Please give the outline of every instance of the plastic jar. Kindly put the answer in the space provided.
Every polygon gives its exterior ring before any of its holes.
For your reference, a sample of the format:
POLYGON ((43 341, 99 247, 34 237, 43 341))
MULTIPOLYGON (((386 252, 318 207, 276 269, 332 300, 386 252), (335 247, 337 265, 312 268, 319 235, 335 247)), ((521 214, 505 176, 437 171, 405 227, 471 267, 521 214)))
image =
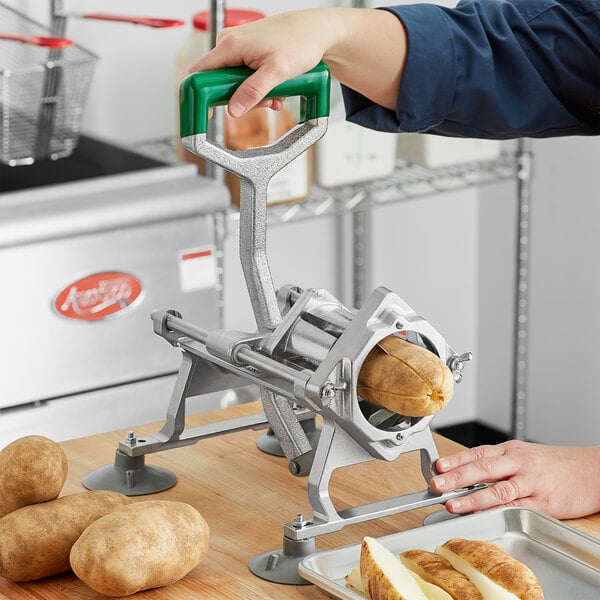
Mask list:
MULTIPOLYGON (((292 128, 298 120, 291 114, 295 106, 294 99, 287 99, 284 107, 280 112, 265 108, 255 109, 238 118, 231 118, 225 111, 224 120, 224 133, 225 145, 231 150, 241 150, 268 145, 276 140, 292 128)), ((266 199, 269 205, 303 200, 308 196, 312 175, 312 151, 308 150, 273 176, 270 182, 266 199)), ((196 59, 210 50, 209 30, 210 26, 210 14, 206 11, 194 14, 192 34, 186 39, 177 56, 176 74, 178 87, 182 79, 187 76, 189 67, 196 59)), ((225 9, 225 27, 232 27, 263 18, 264 14, 257 11, 241 9, 225 9)), ((178 137, 176 148, 178 159, 197 164, 200 174, 205 172, 204 160, 185 150, 178 137)), ((233 174, 226 172, 225 180, 230 190, 232 202, 239 207, 240 199, 240 190, 239 179, 233 174)))

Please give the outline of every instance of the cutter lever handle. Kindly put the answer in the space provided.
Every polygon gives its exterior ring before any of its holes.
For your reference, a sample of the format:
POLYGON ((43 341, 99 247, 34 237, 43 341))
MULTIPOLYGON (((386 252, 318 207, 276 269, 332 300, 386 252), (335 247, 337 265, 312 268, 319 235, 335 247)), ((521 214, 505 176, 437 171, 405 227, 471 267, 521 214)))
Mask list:
MULTIPOLYGON (((180 121, 181 137, 206 133, 208 128, 208 113, 211 106, 226 104, 240 84, 254 72, 249 67, 233 67, 193 73, 186 77, 180 85, 180 121)), ((302 96, 305 100, 302 107, 301 121, 329 116, 329 90, 330 82, 329 69, 322 61, 316 67, 297 77, 278 85, 267 94, 266 98, 275 98, 295 96, 302 96)))

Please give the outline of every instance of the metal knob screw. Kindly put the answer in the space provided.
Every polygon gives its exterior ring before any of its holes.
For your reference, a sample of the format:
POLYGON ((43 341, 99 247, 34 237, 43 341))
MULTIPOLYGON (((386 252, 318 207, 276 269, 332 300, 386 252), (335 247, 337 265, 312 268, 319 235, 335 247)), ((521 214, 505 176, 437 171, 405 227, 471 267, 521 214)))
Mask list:
POLYGON ((129 431, 127 434, 126 440, 125 440, 128 445, 133 446, 137 443, 137 439, 135 434, 133 431, 129 431))
POLYGON ((452 372, 455 380, 458 384, 462 380, 463 376, 464 362, 472 360, 472 352, 468 352, 460 355, 455 355, 450 357, 447 361, 447 365, 452 372))

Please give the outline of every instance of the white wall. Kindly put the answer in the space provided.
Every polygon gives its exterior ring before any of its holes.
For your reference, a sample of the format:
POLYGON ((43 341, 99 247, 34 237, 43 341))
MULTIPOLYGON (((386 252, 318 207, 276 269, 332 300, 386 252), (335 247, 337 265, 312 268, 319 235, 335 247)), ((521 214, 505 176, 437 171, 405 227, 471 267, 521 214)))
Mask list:
MULTIPOLYGON (((600 173, 598 166, 600 138, 573 137, 533 141, 534 165, 531 207, 530 266, 529 381, 528 391, 527 438, 540 442, 562 444, 599 444, 600 408, 597 383, 600 352, 597 342, 600 336, 600 173)), ((512 186, 497 186, 487 195, 482 194, 479 229, 480 251, 480 327, 479 348, 483 361, 480 366, 478 387, 479 413, 482 420, 508 431, 510 419, 514 274, 514 262, 516 206, 512 186)))

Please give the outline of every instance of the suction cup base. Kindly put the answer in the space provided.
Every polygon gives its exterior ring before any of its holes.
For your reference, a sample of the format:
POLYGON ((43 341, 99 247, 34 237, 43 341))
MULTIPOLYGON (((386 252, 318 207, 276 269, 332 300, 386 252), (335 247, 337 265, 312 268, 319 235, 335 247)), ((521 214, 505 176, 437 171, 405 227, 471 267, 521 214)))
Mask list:
POLYGON ((301 577, 298 572, 298 567, 300 562, 304 557, 314 553, 316 551, 314 538, 302 540, 293 540, 284 537, 284 548, 261 554, 250 560, 249 565, 250 571, 255 575, 263 579, 276 583, 295 585, 309 585, 310 582, 301 577))
POLYGON ((114 464, 103 466, 89 473, 82 478, 82 485, 90 490, 107 490, 119 492, 128 496, 135 496, 155 493, 166 490, 175 485, 178 477, 171 471, 161 467, 145 465, 145 455, 132 457, 117 449, 115 455, 114 464))

